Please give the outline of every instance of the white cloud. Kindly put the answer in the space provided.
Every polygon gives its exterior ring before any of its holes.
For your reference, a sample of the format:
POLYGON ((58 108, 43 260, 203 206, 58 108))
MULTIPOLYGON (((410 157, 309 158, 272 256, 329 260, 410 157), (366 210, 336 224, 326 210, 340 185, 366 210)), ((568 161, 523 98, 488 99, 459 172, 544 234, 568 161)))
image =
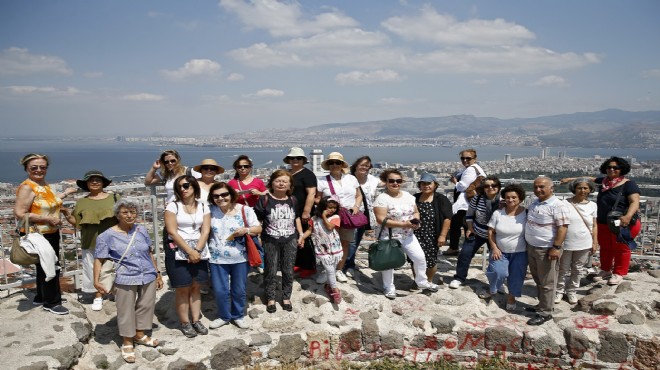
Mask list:
POLYGON ((166 77, 172 80, 182 80, 194 77, 205 76, 213 76, 218 74, 221 69, 221 65, 218 63, 208 59, 192 59, 184 64, 184 66, 176 70, 162 70, 161 73, 166 77))
POLYGON ((277 44, 277 47, 287 50, 292 50, 296 51, 314 49, 334 49, 371 47, 383 45, 389 43, 389 39, 385 34, 378 32, 369 32, 356 28, 320 33, 307 38, 297 38, 277 44))
POLYGON ((228 75, 227 80, 230 81, 239 81, 244 79, 244 75, 243 75, 239 73, 232 73, 228 75))
POLYGON ((259 98, 276 97, 280 97, 284 95, 284 91, 275 89, 261 89, 255 93, 242 95, 244 96, 242 97, 251 98, 259 98))
POLYGON ((248 28, 265 29, 274 37, 295 37, 321 33, 327 30, 340 28, 353 27, 359 23, 335 9, 311 17, 307 20, 301 9, 301 5, 296 2, 285 3, 274 0, 264 0, 247 2, 240 0, 220 0, 220 6, 226 10, 237 14, 240 19, 248 28))
POLYGON ((306 65, 310 66, 313 64, 308 61, 303 61, 300 57, 295 54, 271 48, 266 43, 257 43, 245 48, 236 49, 229 52, 229 55, 238 61, 250 66, 256 67, 277 66, 286 66, 297 65, 301 66, 306 65))
POLYGON ((439 14, 432 6, 424 6, 418 16, 410 17, 392 17, 382 22, 382 26, 391 32, 407 40, 436 43, 443 45, 467 45, 488 46, 515 45, 524 43, 535 38, 534 34, 524 27, 498 18, 493 20, 475 19, 459 22, 452 15, 439 14))
POLYGON ((54 56, 31 54, 27 49, 11 47, 0 52, 0 74, 7 75, 22 75, 45 74, 57 74, 72 75, 73 73, 64 60, 58 57, 54 56))
POLYGON ((163 101, 166 98, 164 96, 146 93, 138 93, 140 94, 125 95, 120 98, 123 100, 132 101, 145 102, 163 101))
POLYGON ((398 72, 391 70, 376 70, 374 71, 365 72, 359 71, 353 71, 346 73, 340 73, 335 78, 336 82, 342 85, 362 85, 383 82, 398 82, 404 79, 398 72))
POLYGON ((62 88, 47 86, 49 87, 25 86, 8 86, 7 88, 11 93, 19 95, 37 94, 41 94, 61 96, 68 96, 75 95, 81 93, 79 89, 72 87, 66 87, 62 88))
POLYGON ((569 86, 569 83, 562 77, 554 75, 549 75, 543 77, 536 81, 531 84, 533 86, 537 86, 558 87, 565 87, 569 86))
POLYGON ((642 72, 642 75, 645 77, 656 78, 660 78, 660 69, 649 69, 651 70, 646 70, 642 72))

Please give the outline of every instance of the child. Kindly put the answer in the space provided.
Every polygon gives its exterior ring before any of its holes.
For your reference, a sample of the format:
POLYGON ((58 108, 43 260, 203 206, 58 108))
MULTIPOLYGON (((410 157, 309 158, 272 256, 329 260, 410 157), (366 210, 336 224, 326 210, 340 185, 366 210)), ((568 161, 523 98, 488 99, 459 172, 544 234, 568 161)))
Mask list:
POLYGON ((321 199, 317 205, 315 214, 309 221, 310 226, 304 235, 305 239, 311 235, 315 251, 317 263, 323 265, 327 279, 325 286, 325 290, 335 304, 341 303, 341 293, 337 287, 336 274, 336 266, 342 260, 343 252, 339 235, 336 229, 340 224, 340 219, 337 213, 339 208, 339 204, 335 196, 330 197, 326 196, 321 199))

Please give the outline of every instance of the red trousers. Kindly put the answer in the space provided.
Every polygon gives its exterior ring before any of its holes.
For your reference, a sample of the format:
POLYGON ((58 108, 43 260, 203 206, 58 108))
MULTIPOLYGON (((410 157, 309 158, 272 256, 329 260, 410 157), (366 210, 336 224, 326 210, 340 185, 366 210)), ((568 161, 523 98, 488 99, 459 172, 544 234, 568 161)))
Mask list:
MULTIPOLYGON (((623 276, 627 275, 630 263, 631 252, 627 244, 617 242, 617 236, 610 231, 607 224, 598 223, 598 233, 597 237, 600 249, 601 270, 611 272, 618 275, 623 276)), ((641 220, 639 220, 631 228, 631 235, 633 238, 637 236, 641 229, 641 220)))

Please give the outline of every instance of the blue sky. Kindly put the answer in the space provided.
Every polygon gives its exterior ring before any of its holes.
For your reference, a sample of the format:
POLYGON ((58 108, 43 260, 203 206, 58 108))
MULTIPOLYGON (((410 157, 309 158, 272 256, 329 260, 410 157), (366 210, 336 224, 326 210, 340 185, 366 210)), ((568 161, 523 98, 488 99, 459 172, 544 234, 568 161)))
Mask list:
POLYGON ((424 117, 466 114, 504 118, 538 116, 616 108, 635 111, 660 109, 660 1, 563 0, 403 1, 366 0, 324 1, 225 0, 215 1, 146 0, 88 1, 4 0, 0 2, 0 118, 4 136, 43 134, 48 136, 129 135, 219 135, 237 132, 405 117, 424 117))

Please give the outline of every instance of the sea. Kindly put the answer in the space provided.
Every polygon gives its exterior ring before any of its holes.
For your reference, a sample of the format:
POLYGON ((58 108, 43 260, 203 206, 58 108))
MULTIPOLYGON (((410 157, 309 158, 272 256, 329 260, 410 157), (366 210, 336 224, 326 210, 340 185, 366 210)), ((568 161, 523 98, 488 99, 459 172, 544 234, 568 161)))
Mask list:
MULTIPOLYGON (((19 183, 27 177, 19 161, 25 154, 33 152, 47 154, 50 158, 50 166, 47 179, 50 182, 81 178, 85 172, 94 169, 101 171, 116 182, 142 176, 146 173, 163 150, 173 148, 180 153, 183 163, 190 166, 200 163, 203 158, 213 158, 227 170, 231 170, 231 165, 238 155, 247 154, 257 168, 275 168, 282 165, 289 148, 229 148, 199 147, 184 145, 175 145, 165 147, 141 143, 100 140, 59 141, 55 140, 6 140, 0 140, 0 183, 19 183)), ((369 155, 374 162, 409 164, 425 162, 458 161, 459 153, 462 148, 451 147, 303 147, 308 154, 313 149, 321 149, 325 155, 334 151, 340 152, 349 163, 362 155, 369 155)), ((593 158, 595 156, 608 157, 613 155, 634 157, 637 161, 660 160, 660 150, 656 149, 569 148, 548 147, 548 155, 556 157, 560 151, 568 157, 593 158)), ((539 157, 542 148, 533 147, 474 146, 478 153, 478 159, 483 161, 502 160, 507 153, 513 158, 539 157)))

